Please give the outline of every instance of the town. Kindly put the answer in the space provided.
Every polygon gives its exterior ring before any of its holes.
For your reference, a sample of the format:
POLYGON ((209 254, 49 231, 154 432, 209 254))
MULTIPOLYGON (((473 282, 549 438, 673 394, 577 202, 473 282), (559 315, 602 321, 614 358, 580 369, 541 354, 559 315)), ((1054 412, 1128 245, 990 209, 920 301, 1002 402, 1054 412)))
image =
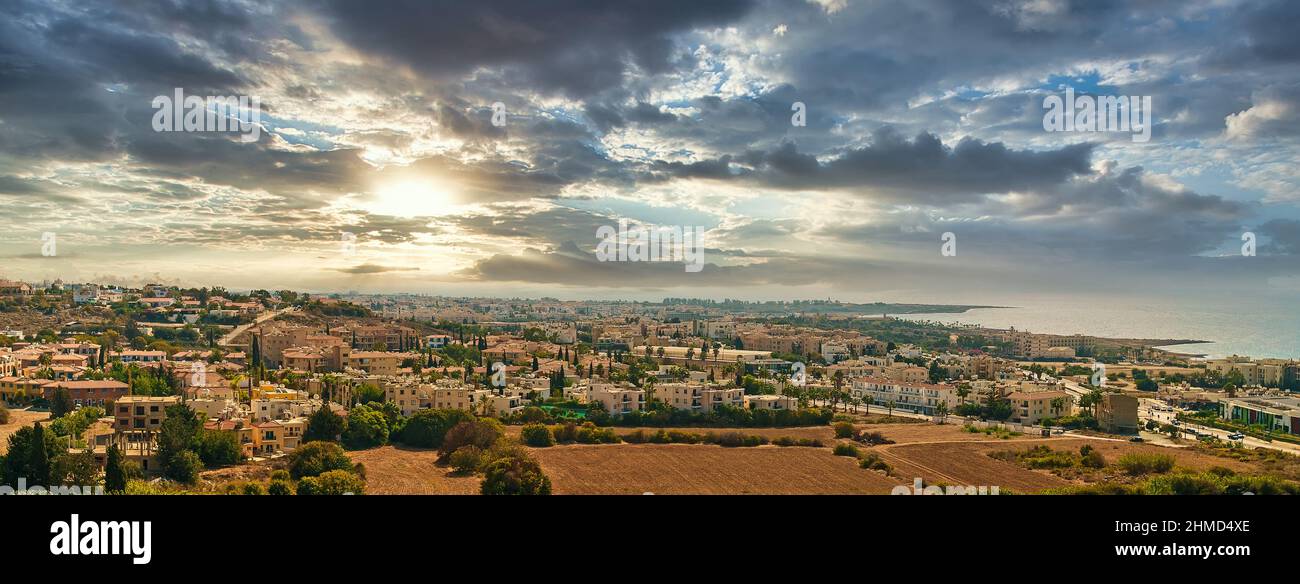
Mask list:
POLYGON ((1294 359, 1207 359, 1173 353, 1149 342, 947 325, 846 309, 834 302, 754 303, 671 298, 659 303, 248 291, 152 284, 133 288, 96 283, 0 281, 0 441, 6 449, 0 476, 2 484, 102 486, 109 493, 214 492, 253 494, 771 492, 887 493, 911 485, 994 484, 992 492, 1300 492, 1300 368, 1294 359), (663 465, 715 470, 675 484, 663 465), (814 485, 789 479, 799 473, 826 477, 814 485))

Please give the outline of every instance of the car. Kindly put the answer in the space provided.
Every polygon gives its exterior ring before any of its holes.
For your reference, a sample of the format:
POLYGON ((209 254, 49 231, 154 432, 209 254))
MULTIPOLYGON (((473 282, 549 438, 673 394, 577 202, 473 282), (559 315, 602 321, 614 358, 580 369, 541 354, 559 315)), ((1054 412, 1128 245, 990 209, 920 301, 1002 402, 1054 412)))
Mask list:
POLYGON ((1144 442, 1143 438, 1139 436, 1134 436, 1129 439, 1130 443, 1131 442, 1137 443, 1144 442))
POLYGON ((1172 425, 1179 426, 1181 425, 1181 422, 1179 420, 1175 419, 1171 421, 1172 425))
POLYGON ((1245 438, 1244 434, 1240 433, 1233 433, 1228 435, 1228 438, 1232 440, 1241 440, 1245 438))

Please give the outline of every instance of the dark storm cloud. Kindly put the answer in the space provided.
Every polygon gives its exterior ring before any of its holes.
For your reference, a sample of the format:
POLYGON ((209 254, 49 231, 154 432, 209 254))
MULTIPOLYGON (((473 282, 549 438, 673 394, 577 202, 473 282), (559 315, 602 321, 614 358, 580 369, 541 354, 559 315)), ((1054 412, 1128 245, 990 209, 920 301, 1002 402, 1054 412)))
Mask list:
POLYGON ((1273 219, 1259 226, 1257 231, 1269 240, 1269 244, 1261 244, 1257 250, 1262 254, 1300 256, 1300 220, 1288 219, 1273 219))
POLYGON ((527 84, 543 91, 557 91, 580 97, 621 85, 624 73, 633 67, 651 73, 666 72, 672 65, 674 51, 670 36, 696 27, 724 25, 744 15, 752 3, 742 0, 699 2, 691 0, 669 0, 614 3, 592 0, 566 0, 547 2, 512 0, 468 3, 449 1, 409 0, 378 4, 333 0, 319 2, 331 20, 333 30, 348 43, 360 49, 435 76, 464 74, 481 67, 499 67, 520 72, 527 84))
POLYGON ((335 271, 356 275, 366 275, 387 273, 409 271, 418 271, 418 268, 410 267, 387 266, 367 263, 361 265, 343 268, 336 268, 335 271))
POLYGON ((662 163, 655 165, 655 170, 682 177, 719 179, 740 178, 765 187, 787 189, 877 190, 892 193, 887 198, 925 204, 940 203, 954 195, 976 195, 1051 188, 1075 176, 1090 174, 1092 145, 1083 143, 1046 151, 1014 150, 1001 143, 988 143, 968 137, 952 147, 944 145, 938 137, 924 132, 910 141, 887 129, 876 132, 870 145, 845 151, 822 163, 815 155, 799 152, 795 143, 787 142, 770 152, 750 152, 734 158, 727 157, 691 164, 662 163), (733 161, 745 165, 732 168, 733 161))

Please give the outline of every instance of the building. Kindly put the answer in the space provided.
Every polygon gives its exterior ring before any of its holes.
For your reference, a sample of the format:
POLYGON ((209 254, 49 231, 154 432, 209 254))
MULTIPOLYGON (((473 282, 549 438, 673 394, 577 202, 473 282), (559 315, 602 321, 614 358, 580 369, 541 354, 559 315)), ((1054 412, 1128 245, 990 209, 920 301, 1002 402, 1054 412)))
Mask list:
POLYGON ((1116 393, 1104 393, 1100 402, 1097 406, 1097 419, 1101 430, 1113 433, 1136 433, 1138 428, 1138 409, 1139 399, 1133 396, 1116 393))
POLYGON ((1074 397, 1065 391, 1053 391, 1016 392, 1006 395, 1012 406, 1012 421, 1024 424, 1035 425, 1044 419, 1055 418, 1072 415, 1074 408, 1074 397))
POLYGON ((124 363, 159 363, 166 359, 166 353, 163 351, 137 350, 124 350, 115 355, 124 363))
POLYGON ((687 410, 695 412, 711 413, 721 406, 729 406, 737 408, 745 408, 744 388, 726 388, 710 386, 696 383, 667 383, 654 386, 653 393, 654 399, 661 401, 677 409, 687 410))
POLYGON ((405 353, 378 351, 352 351, 348 357, 348 363, 347 367, 365 372, 370 375, 383 376, 394 376, 398 374, 402 361, 411 355, 405 353))
POLYGON ((853 379, 849 386, 850 395, 865 402, 870 397, 870 403, 880 406, 887 406, 892 403, 895 409, 928 415, 936 415, 938 406, 943 405, 951 411, 958 403, 955 386, 904 381, 875 377, 853 379))
POLYGON ((123 396, 115 401, 112 409, 115 431, 122 433, 137 433, 156 432, 160 430, 161 424, 166 418, 166 409, 171 406, 179 404, 181 399, 177 396, 154 397, 150 396, 123 396))
POLYGON ((748 395, 743 396, 745 408, 759 410, 798 410, 798 400, 794 397, 782 395, 748 395))
POLYGON ((47 399, 53 394, 50 392, 65 389, 75 404, 82 405, 101 405, 116 401, 128 394, 129 388, 127 384, 113 380, 77 380, 73 381, 59 381, 43 386, 44 395, 47 399))
POLYGON ((1292 397, 1247 397, 1245 398, 1223 398, 1220 402, 1220 415, 1222 419, 1244 425, 1260 425, 1272 431, 1277 431, 1300 435, 1300 398, 1292 397))
POLYGON ((592 384, 587 393, 588 403, 600 403, 610 415, 617 416, 636 411, 644 410, 646 401, 645 391, 634 387, 609 384, 592 384))

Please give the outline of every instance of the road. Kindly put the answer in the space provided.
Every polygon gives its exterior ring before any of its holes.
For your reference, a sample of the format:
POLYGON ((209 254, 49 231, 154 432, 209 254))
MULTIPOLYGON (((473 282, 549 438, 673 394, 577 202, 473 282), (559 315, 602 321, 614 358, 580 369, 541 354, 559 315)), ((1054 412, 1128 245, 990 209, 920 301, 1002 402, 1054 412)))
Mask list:
POLYGON ((257 317, 253 322, 237 326, 217 341, 220 346, 229 346, 239 335, 253 327, 287 313, 293 312, 297 312, 297 307, 290 306, 283 309, 276 310, 265 313, 257 317))
MULTIPOLYGON (((1148 420, 1153 420, 1161 424, 1172 424, 1178 413, 1191 413, 1185 410, 1167 411, 1160 411, 1153 408, 1168 406, 1163 401, 1147 398, 1143 398, 1140 403, 1139 410, 1139 417, 1141 424, 1148 420)), ((1270 442, 1247 436, 1240 441, 1246 448, 1265 448, 1300 455, 1300 446, 1278 441, 1270 442)), ((1225 441, 1232 441, 1227 436, 1233 432, 1193 423, 1180 422, 1182 428, 1193 429, 1202 434, 1208 434, 1225 441)), ((1185 434, 1182 436, 1189 437, 1194 440, 1195 436, 1185 434)), ((1144 437, 1151 434, 1143 432, 1144 437)))

